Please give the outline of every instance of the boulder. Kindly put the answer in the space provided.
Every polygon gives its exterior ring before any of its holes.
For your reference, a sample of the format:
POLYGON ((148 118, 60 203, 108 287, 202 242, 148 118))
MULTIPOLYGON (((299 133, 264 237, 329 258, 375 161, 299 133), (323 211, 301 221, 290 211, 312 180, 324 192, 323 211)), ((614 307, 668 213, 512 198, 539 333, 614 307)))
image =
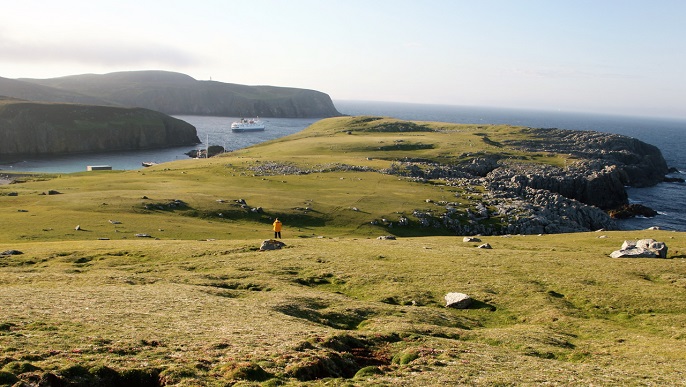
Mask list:
POLYGON ((615 258, 667 258, 668 249, 665 243, 656 241, 652 239, 644 239, 636 241, 624 241, 620 250, 615 251, 610 254, 610 257, 615 258))
POLYGON ((18 255, 20 255, 24 253, 18 250, 15 250, 11 249, 13 250, 8 250, 1 252, 0 251, 0 256, 18 255))
POLYGON ((285 245, 285 243, 272 239, 267 240, 263 241, 260 247, 260 251, 275 250, 283 248, 285 245))
POLYGON ((379 240, 396 240, 396 237, 392 235, 387 235, 385 236, 380 236, 376 238, 379 240))
POLYGON ((463 240, 463 242, 467 243, 468 242, 481 242, 481 239, 480 239, 476 237, 464 237, 463 240))
POLYGON ((484 244, 482 244, 478 246, 478 248, 483 249, 492 249, 492 246, 490 244, 486 243, 484 244))
POLYGON ((471 305, 472 301, 472 297, 462 293, 453 292, 445 294, 444 298, 446 302, 446 307, 461 309, 466 309, 471 305))

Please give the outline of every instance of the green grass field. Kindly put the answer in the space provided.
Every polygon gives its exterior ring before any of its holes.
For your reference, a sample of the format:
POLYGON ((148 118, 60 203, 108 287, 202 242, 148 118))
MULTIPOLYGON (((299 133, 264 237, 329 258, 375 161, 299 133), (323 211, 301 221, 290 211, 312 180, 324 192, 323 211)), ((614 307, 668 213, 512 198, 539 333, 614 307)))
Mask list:
POLYGON ((348 117, 321 121, 302 133, 211 159, 178 161, 136 171, 105 171, 22 177, 20 183, 0 186, 0 252, 16 250, 23 254, 0 256, 0 385, 36 385, 55 376, 76 386, 109 385, 227 386, 326 385, 330 386, 435 385, 683 385, 686 362, 686 238, 683 233, 656 230, 481 237, 494 248, 486 251, 440 229, 388 227, 416 209, 431 210, 433 202, 463 200, 465 208, 478 198, 478 187, 469 195, 436 182, 419 183, 376 172, 405 157, 440 160, 468 159, 471 154, 509 153, 514 161, 565 163, 562 156, 550 154, 530 155, 508 148, 508 141, 526 135, 512 126, 478 127, 431 123, 407 123, 348 117), (669 245, 669 259, 612 259, 607 256, 627 239, 654 238, 669 245), (271 237, 271 221, 277 216, 284 221, 284 250, 260 252, 260 242, 271 237), (449 292, 465 292, 475 300, 466 310, 444 308, 443 296, 449 292), (398 235, 398 240, 378 240, 378 235, 398 235), (350 170, 333 166, 367 167, 350 170))

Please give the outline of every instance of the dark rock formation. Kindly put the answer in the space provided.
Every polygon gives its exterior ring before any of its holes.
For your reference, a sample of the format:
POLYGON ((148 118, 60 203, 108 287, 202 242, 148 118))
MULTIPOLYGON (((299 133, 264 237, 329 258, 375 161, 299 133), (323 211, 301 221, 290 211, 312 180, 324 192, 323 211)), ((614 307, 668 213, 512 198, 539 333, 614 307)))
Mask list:
POLYGON ((329 96, 319 91, 295 88, 267 86, 250 86, 212 81, 199 81, 185 74, 162 71, 135 71, 111 73, 102 75, 91 74, 77 75, 47 79, 33 79, 5 80, 4 84, 0 81, 0 94, 34 101, 65 102, 96 100, 108 105, 140 107, 176 115, 205 115, 242 117, 270 117, 299 118, 340 116, 329 96))
MULTIPOLYGON (((469 235, 561 233, 618 228, 613 219, 604 211, 629 205, 625 186, 643 187, 660 183, 668 171, 667 165, 658 148, 629 137, 589 131, 578 131, 551 129, 525 129, 526 133, 535 135, 533 140, 512 141, 505 144, 533 153, 547 152, 570 155, 573 161, 564 167, 522 162, 511 163, 499 155, 477 156, 462 164, 452 165, 415 161, 408 161, 395 164, 384 172, 420 180, 445 179, 451 185, 465 187, 482 186, 487 190, 476 209, 467 211, 467 219, 457 210, 458 204, 446 204, 441 212, 434 210, 418 210, 413 213, 423 227, 444 227, 460 235, 469 235), (506 220, 506 224, 485 221, 494 217, 506 220)), ((650 212, 640 212, 645 216, 650 212)))
POLYGON ((615 209, 609 211, 608 213, 612 218, 617 219, 623 219, 632 218, 637 216, 650 217, 655 217, 658 213, 654 210, 646 206, 639 204, 627 204, 615 209))
POLYGON ((152 110, 137 108, 122 108, 72 104, 38 103, 5 99, 0 101, 0 156, 29 155, 47 155, 160 148, 176 146, 193 145, 199 143, 195 127, 183 121, 152 110))
POLYGON ((627 203, 624 186, 645 187, 654 185, 662 181, 668 172, 668 167, 660 151, 657 147, 627 136, 589 131, 577 131, 554 129, 527 129, 540 139, 532 141, 511 142, 510 144, 532 152, 551 152, 569 155, 580 160, 564 170, 559 169, 557 174, 563 176, 544 179, 550 186, 544 187, 540 181, 532 181, 531 187, 547 189, 601 208, 608 209, 627 203), (565 183, 556 184, 561 179, 567 179, 565 183))

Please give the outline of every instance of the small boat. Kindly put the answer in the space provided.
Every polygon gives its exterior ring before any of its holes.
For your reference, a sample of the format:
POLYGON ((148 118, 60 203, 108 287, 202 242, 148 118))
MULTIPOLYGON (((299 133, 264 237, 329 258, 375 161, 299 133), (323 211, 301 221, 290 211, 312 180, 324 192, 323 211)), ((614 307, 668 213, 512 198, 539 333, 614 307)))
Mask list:
POLYGON ((155 162, 149 161, 151 162, 142 162, 142 166, 145 167, 150 167, 158 164, 155 162))
POLYGON ((265 124, 258 118, 252 119, 246 119, 242 118, 240 121, 236 121, 231 124, 231 128, 232 132, 240 132, 261 131, 265 131, 265 124))

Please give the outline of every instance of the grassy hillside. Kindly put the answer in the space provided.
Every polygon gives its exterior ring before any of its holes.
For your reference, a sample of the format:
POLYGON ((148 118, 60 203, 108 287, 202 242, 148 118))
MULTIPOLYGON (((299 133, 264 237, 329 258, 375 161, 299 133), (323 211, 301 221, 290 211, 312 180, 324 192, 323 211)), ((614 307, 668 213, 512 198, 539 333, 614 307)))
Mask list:
POLYGON ((663 231, 622 231, 533 236, 481 237, 493 250, 479 249, 442 229, 423 227, 413 221, 401 228, 397 221, 417 209, 430 210, 439 202, 460 202, 460 210, 479 204, 479 187, 450 187, 438 181, 419 181, 377 172, 397 165, 401 159, 464 160, 490 153, 507 154, 513 164, 524 161, 565 165, 565 155, 524 153, 508 146, 508 140, 526 138, 529 132, 513 127, 400 122, 396 120, 349 117, 321 121, 299 134, 206 160, 176 161, 137 171, 105 171, 23 177, 21 183, 0 186, 0 252, 15 250, 23 254, 0 256, 0 386, 58 377, 78 385, 173 385, 177 386, 374 385, 676 385, 683 383, 686 279, 686 238, 683 233, 663 231), (607 256, 625 240, 649 237, 668 243, 670 259, 612 259, 607 256), (277 216, 284 221, 284 250, 258 252, 260 242, 272 236, 270 222, 277 216), (445 309, 443 297, 448 292, 464 292, 476 300, 468 310, 445 309), (398 240, 378 240, 379 235, 397 234, 398 240))
POLYGON ((46 155, 123 150, 135 150, 194 144, 199 142, 195 127, 183 121, 158 112, 146 109, 60 103, 41 103, 12 99, 0 98, 0 158, 5 160, 18 155, 46 155))

